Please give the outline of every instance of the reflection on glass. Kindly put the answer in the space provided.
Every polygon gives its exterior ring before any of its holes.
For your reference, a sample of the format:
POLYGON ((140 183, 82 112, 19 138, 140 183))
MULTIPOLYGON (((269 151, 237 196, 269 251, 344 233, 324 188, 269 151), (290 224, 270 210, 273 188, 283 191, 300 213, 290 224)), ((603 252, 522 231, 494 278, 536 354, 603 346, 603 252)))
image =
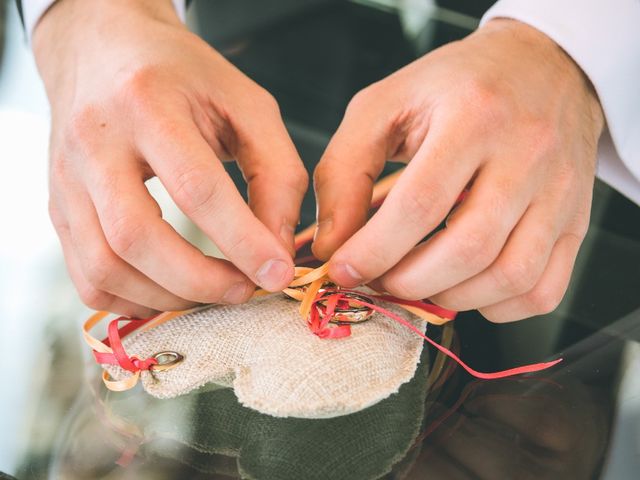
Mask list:
POLYGON ((100 478, 100 473, 119 468, 116 463, 126 465, 129 472, 141 471, 153 478, 165 478, 164 467, 171 460, 205 474, 222 474, 238 478, 295 479, 327 478, 338 479, 373 479, 386 474, 412 449, 424 416, 429 362, 425 356, 412 381, 402 386, 398 393, 361 412, 336 418, 319 420, 271 417, 242 406, 230 388, 208 388, 169 400, 158 400, 140 392, 100 395, 96 391, 86 395, 70 417, 69 430, 56 460, 54 476, 71 479, 100 478))

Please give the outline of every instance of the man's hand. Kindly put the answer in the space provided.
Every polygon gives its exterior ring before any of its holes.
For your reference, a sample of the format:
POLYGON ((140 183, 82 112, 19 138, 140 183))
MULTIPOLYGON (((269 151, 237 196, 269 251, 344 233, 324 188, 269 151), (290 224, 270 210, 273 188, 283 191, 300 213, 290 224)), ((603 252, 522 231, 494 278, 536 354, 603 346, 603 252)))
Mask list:
MULTIPOLYGON (((598 389, 581 384, 573 375, 568 378, 557 377, 553 379, 515 378, 469 384, 468 388, 474 386, 471 398, 466 400, 458 411, 447 418, 423 444, 423 449, 408 479, 415 480, 427 478, 431 480, 469 479, 480 480, 509 479, 577 479, 592 478, 599 467, 608 443, 610 404, 598 389)), ((426 425, 443 413, 434 405, 426 425)))
POLYGON ((251 296, 255 284, 272 291, 284 288, 293 278, 293 233, 299 217, 299 208, 308 178, 284 126, 275 100, 180 23, 169 0, 61 0, 46 14, 34 33, 34 49, 52 107, 50 213, 62 244, 68 268, 84 302, 93 308, 144 317, 154 310, 182 309, 200 302, 242 302, 251 296), (143 183, 153 175, 157 175, 179 207, 213 240, 231 262, 205 256, 176 233, 162 218, 160 210, 143 183), (250 202, 248 207, 224 170, 220 160, 236 158, 248 182, 250 202))
POLYGON ((317 256, 330 259, 330 276, 343 287, 371 282, 397 296, 411 299, 430 298, 437 304, 456 310, 479 309, 487 319, 501 323, 552 311, 565 293, 577 252, 588 227, 597 144, 603 125, 603 113, 589 82, 572 60, 550 39, 533 28, 512 20, 494 20, 466 39, 444 46, 357 94, 347 108, 346 114, 315 172, 315 187, 319 205, 318 228, 313 248, 317 256), (388 158, 409 164, 379 211, 365 224, 373 183, 388 158), (444 219, 462 190, 469 186, 470 194, 449 219, 447 228, 423 243, 418 243, 444 219))

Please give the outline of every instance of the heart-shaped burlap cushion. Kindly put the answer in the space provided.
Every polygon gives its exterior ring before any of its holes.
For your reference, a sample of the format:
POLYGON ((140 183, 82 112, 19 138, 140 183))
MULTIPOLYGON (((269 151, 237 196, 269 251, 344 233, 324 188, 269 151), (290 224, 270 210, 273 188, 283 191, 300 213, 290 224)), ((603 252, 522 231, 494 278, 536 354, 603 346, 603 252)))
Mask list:
MULTIPOLYGON (((376 312, 367 322, 352 326, 352 336, 338 339, 322 339, 312 333, 299 313, 299 303, 278 293, 255 298, 244 305, 218 306, 180 316, 150 330, 137 333, 123 341, 127 354, 147 358, 161 351, 174 351, 184 356, 184 360, 172 369, 164 371, 144 371, 141 378, 145 391, 158 398, 170 398, 187 393, 208 383, 232 387, 242 405, 276 417, 327 418, 356 412, 376 403, 392 394, 413 377, 423 346, 423 339, 406 327, 376 312)), ((395 305, 381 302, 389 310, 401 316, 423 332, 427 323, 395 305)), ((130 373, 111 365, 107 370, 116 379, 122 379, 130 373)))

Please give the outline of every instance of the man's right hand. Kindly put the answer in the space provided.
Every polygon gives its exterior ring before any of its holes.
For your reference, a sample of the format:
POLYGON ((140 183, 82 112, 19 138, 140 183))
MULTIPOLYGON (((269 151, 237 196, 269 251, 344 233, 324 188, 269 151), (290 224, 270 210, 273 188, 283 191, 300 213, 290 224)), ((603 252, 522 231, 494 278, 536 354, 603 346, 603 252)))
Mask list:
POLYGON ((293 278, 293 235, 307 181, 307 174, 288 135, 273 98, 182 25, 169 0, 60 0, 47 12, 34 32, 34 50, 52 108, 50 188, 50 214, 61 241, 69 272, 84 302, 91 307, 143 318, 154 311, 182 309, 198 303, 237 303, 249 299, 256 284, 272 292, 284 288, 293 278), (179 207, 214 241, 230 261, 207 257, 181 237, 162 218, 160 209, 143 183, 156 174, 179 207), (249 206, 244 202, 220 162, 235 157, 249 185, 249 206))

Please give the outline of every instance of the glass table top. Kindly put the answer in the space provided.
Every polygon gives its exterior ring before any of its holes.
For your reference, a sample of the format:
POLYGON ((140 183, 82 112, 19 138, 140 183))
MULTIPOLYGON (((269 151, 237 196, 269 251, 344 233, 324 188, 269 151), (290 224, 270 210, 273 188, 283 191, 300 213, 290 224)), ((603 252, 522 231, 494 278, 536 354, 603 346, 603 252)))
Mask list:
MULTIPOLYGON (((1 1, 4 37, 0 73, 0 155, 6 170, 0 178, 0 350, 4 364, 0 371, 0 472, 21 479, 210 479, 245 478, 272 479, 635 479, 640 473, 640 209, 601 182, 596 183, 591 227, 580 253, 568 293, 559 308, 551 314, 511 324, 493 325, 474 312, 464 312, 455 320, 452 348, 477 370, 492 371, 563 356, 563 362, 547 372, 495 381, 474 380, 453 364, 446 363, 432 382, 427 381, 437 355, 427 347, 414 378, 386 400, 355 414, 322 420, 272 418, 241 406, 231 390, 210 385, 182 397, 160 401, 137 389, 124 393, 107 392, 80 336, 80 322, 91 313, 81 304, 66 273, 60 249, 46 213, 46 161, 48 126, 46 99, 24 39, 13 2, 1 1)), ((465 35, 474 27, 481 12, 474 2, 440 2, 445 8, 396 9, 393 2, 350 2, 315 0, 307 2, 192 2, 188 16, 193 28, 278 99, 285 122, 308 168, 311 172, 354 93, 432 48, 465 35)), ((182 234, 206 251, 216 250, 177 210, 157 183, 148 185, 161 204, 165 215, 182 234)), ((314 198, 310 192, 303 205, 302 226, 314 221, 314 198)), ((234 164, 227 168, 241 190, 244 182, 234 164)), ((443 330, 434 326, 427 333, 438 341, 443 330)))

